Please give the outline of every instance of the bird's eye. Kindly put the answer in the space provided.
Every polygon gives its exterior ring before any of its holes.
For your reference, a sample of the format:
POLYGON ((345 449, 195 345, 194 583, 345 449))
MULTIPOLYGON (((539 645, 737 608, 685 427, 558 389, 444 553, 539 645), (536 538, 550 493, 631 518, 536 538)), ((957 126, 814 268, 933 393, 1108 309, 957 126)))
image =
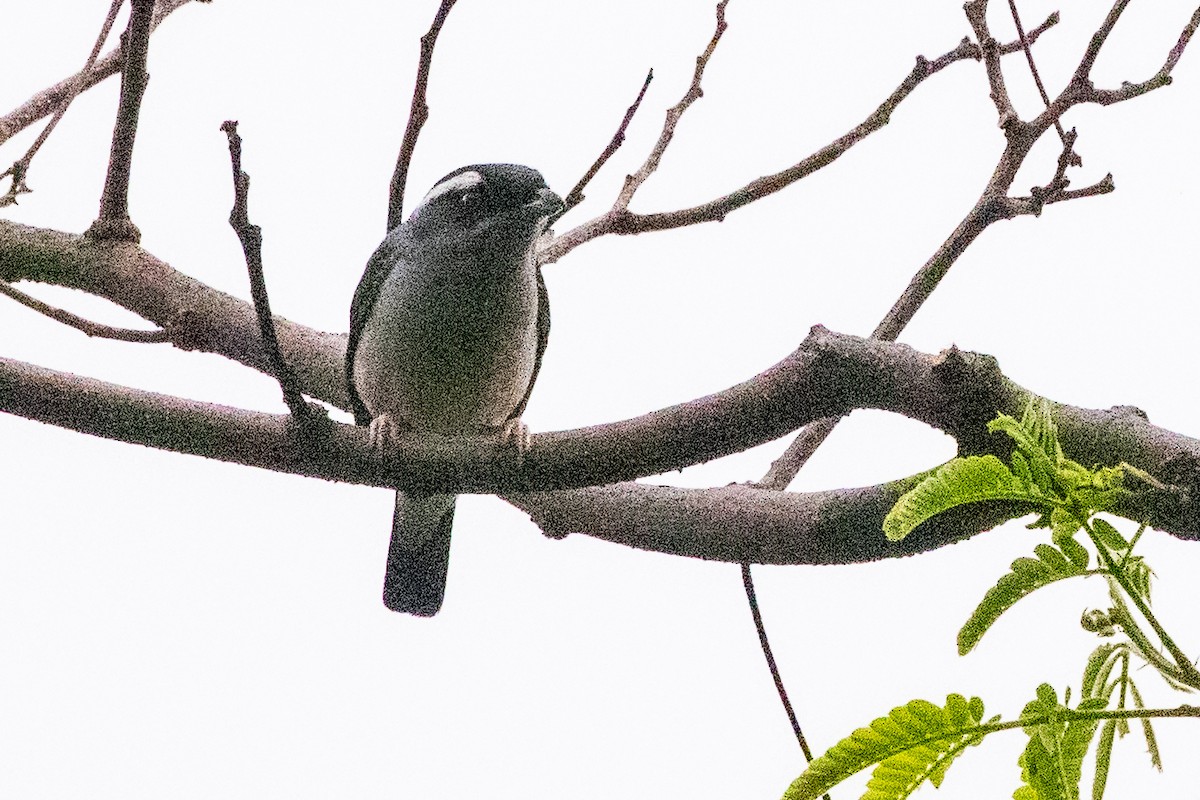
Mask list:
POLYGON ((463 210, 470 211, 474 211, 482 204, 483 200, 481 193, 477 191, 468 191, 463 194, 460 199, 460 205, 463 210))

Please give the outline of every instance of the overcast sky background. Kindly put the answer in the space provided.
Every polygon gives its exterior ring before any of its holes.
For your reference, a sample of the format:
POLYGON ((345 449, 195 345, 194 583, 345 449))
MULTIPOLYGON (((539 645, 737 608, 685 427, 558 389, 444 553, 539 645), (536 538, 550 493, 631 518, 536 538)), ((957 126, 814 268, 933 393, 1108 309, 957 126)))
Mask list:
MULTIPOLYGON (((520 512, 493 498, 460 499, 446 606, 432 621, 388 613, 379 600, 392 500, 386 490, 336 485, 95 439, 0 415, 0 486, 0 796, 8 798, 777 798, 803 765, 757 646, 737 567, 636 551, 579 535, 545 539, 520 512)), ((978 196, 1003 144, 980 64, 963 61, 927 81, 895 113, 890 124, 826 170, 715 225, 593 242, 546 269, 554 331, 526 420, 536 433, 614 421, 719 390, 753 375, 793 350, 814 323, 865 336, 978 196)), ((217 289, 248 298, 243 256, 227 221, 232 196, 223 119, 239 119, 274 311, 315 328, 343 332, 360 270, 384 232, 387 187, 407 113, 418 44, 438 3, 220 1, 181 8, 156 31, 134 165, 131 211, 146 250, 217 289)), ((1055 400, 1086 406, 1139 405, 1160 426, 1200 436, 1195 359, 1200 45, 1193 43, 1168 88, 1117 107, 1073 110, 1084 167, 1070 174, 1077 187, 1113 173, 1119 191, 992 227, 960 260, 902 338, 927 353, 955 345, 995 355, 1010 378, 1055 400)), ((1076 624, 1082 609, 1107 604, 1103 582, 1065 582, 1022 602, 964 659, 955 654, 955 633, 987 588, 1041 537, 1017 524, 916 559, 847 567, 757 567, 754 572, 775 652, 810 741, 820 750, 901 702, 962 692, 1011 719, 1043 681, 1074 688, 1095 641, 1076 624)), ((477 161, 533 164, 564 195, 607 142, 650 66, 656 77, 626 143, 559 230, 601 213, 646 154, 714 28, 710 1, 462 3, 442 31, 429 96, 431 112, 409 176, 409 206, 444 172, 477 161)), ((971 31, 958 4, 731 2, 728 32, 662 166, 631 205, 638 212, 691 206, 791 164, 860 122, 907 74, 917 54, 938 57, 971 31)), ((0 299, 0 355, 156 391, 271 412, 284 410, 273 380, 215 356, 91 339, 0 299)), ((80 97, 32 166, 29 194, 5 218, 76 233, 89 226, 103 182, 118 86, 116 78, 80 97)), ((81 66, 109 5, 103 0, 10 1, 0 6, 0 111, 81 66)), ((934 465, 954 454, 951 440, 912 421, 861 411, 842 425, 793 486, 799 490, 872 484, 934 465)), ((1118 742, 1109 796, 1200 797, 1197 721, 1158 723, 1166 773, 1153 774, 1137 737, 1118 742)), ((1093 72, 1102 87, 1151 76, 1193 11, 1185 2, 1133 3, 1093 72)), ((1150 532, 1141 549, 1157 572, 1155 607, 1187 652, 1200 655, 1197 545, 1150 532)), ((1028 28, 1059 7, 1064 19, 1035 50, 1050 92, 1060 89, 1106 8, 1079 1, 1021 3, 1028 28)), ((1024 735, 1009 732, 967 753, 934 797, 1011 797, 1024 735)), ((760 478, 786 441, 657 480, 700 487, 760 478)), ((111 324, 139 324, 120 309, 61 289, 23 286, 43 298, 111 324)), ((1021 56, 1004 60, 1017 108, 1030 117, 1039 105, 1021 56)), ((1018 192, 1049 180, 1058 147, 1046 137, 1016 183, 1018 192)), ((1183 702, 1146 671, 1140 684, 1151 705, 1183 702)), ((6 143, 0 162, 16 161, 38 128, 6 143)), ((992 3, 993 31, 1012 39, 1005 3, 992 3)))

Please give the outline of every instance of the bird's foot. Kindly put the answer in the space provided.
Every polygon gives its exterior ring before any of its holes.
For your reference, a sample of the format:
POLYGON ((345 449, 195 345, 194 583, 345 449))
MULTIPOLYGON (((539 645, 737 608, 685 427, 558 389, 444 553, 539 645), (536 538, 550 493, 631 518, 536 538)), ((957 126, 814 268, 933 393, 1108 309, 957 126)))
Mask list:
POLYGON ((531 434, 527 425, 519 417, 506 422, 500 430, 499 435, 499 441, 502 446, 513 446, 517 451, 518 463, 522 463, 525 455, 531 447, 531 434))
POLYGON ((403 420, 385 413, 376 417, 371 421, 368 432, 370 446, 377 455, 385 455, 395 452, 404 434, 412 427, 403 420))

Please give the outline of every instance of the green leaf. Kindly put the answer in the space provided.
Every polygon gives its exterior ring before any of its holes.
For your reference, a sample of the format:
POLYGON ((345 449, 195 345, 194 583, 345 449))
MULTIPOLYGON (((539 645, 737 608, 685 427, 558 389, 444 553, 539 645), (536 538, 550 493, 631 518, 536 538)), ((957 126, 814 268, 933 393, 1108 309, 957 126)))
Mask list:
POLYGON ((1011 571, 1002 576, 986 594, 958 634, 959 655, 964 655, 976 646, 984 634, 998 618, 1018 601, 1035 590, 1059 580, 1084 574, 1087 563, 1082 567, 1073 562, 1060 550, 1047 543, 1035 546, 1035 558, 1018 558, 1011 563, 1011 571))
POLYGON ((965 748, 979 742, 984 735, 974 730, 982 721, 983 703, 978 697, 968 701, 960 695, 949 695, 944 708, 923 700, 915 700, 893 709, 888 716, 879 718, 840 741, 813 762, 786 790, 783 800, 808 800, 816 798, 841 781, 874 764, 878 765, 873 772, 862 800, 896 800, 909 797, 926 779, 939 786, 950 765, 965 748))
POLYGON ((1055 542, 1059 543, 1063 540, 1071 538, 1081 527, 1081 521, 1067 508, 1059 506, 1054 508, 1051 512, 1051 520, 1052 536, 1055 542))
POLYGON ((1061 494, 1058 482, 1058 473, 1063 457, 1057 438, 1057 433, 1052 413, 1052 405, 1044 399, 1036 402, 1030 397, 1020 421, 1001 412, 988 425, 989 432, 1003 432, 1013 440, 1019 453, 1027 460, 1033 481, 1044 494, 1051 495, 1061 494))
POLYGON ((1141 556, 1129 555, 1123 560, 1119 568, 1124 571, 1132 587, 1143 600, 1149 605, 1151 601, 1151 577, 1153 573, 1149 566, 1141 556))
POLYGON ((1102 800, 1108 777, 1115 731, 1115 720, 1110 719, 1104 722, 1097 748, 1092 794, 1093 800, 1102 800))
POLYGON ((1128 658, 1128 648, 1122 643, 1109 643, 1098 646, 1090 655, 1084 670, 1081 684, 1083 699, 1102 697, 1107 700, 1116 686, 1116 681, 1110 685, 1109 680, 1113 669, 1124 658, 1128 658))
MULTIPOLYGON (((1022 719, 1029 722, 1023 727, 1030 739, 1019 760, 1024 788, 1039 800, 1078 800, 1083 760, 1100 721, 1091 719, 1070 719, 1065 709, 1058 702, 1056 693, 1050 685, 1043 683, 1037 688, 1037 699, 1029 702, 1022 713, 1022 719)), ((1101 698, 1090 698, 1080 702, 1080 709, 1092 710, 1104 707, 1105 701, 1101 698)))
POLYGON ((1102 518, 1093 518, 1091 522, 1091 526, 1098 539, 1108 548, 1119 553, 1123 553, 1129 549, 1129 542, 1116 528, 1102 518))
MULTIPOLYGON (((1067 800, 1071 797, 1066 792, 1050 751, 1044 746, 1042 738, 1036 735, 1031 735, 1025 748, 1018 760, 1021 770, 1021 778, 1023 785, 1014 792, 1014 798, 1033 800, 1067 800)), ((1077 800, 1077 796, 1071 800, 1077 800)))
POLYGON ((992 500, 1023 501, 1040 504, 1043 500, 1029 492, 1018 478, 996 457, 988 455, 952 459, 899 498, 884 520, 883 530, 891 541, 900 541, 919 525, 935 515, 964 504, 992 500))
POLYGON ((1090 562, 1090 554, 1080 543, 1071 536, 1068 536, 1060 540, 1056 538, 1055 542, 1074 566, 1081 571, 1085 571, 1088 567, 1090 562))
MULTIPOLYGON (((1141 722, 1145 739, 1152 765, 1160 772, 1163 768, 1161 756, 1150 718, 1141 718, 1141 722)), ((1139 709, 1145 708, 1142 696, 1131 678, 1128 683, 1134 704, 1139 709)))

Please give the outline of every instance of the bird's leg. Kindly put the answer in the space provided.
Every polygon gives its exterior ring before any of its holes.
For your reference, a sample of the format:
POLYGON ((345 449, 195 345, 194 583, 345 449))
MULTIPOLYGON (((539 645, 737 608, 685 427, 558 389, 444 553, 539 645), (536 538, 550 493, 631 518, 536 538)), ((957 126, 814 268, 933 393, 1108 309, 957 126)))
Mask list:
POLYGON ((384 413, 371 420, 368 433, 370 446, 375 453, 381 456, 389 454, 395 451, 404 434, 413 428, 405 419, 384 413))
POLYGON ((519 417, 507 421, 499 430, 498 439, 502 446, 512 445, 516 450, 518 459, 518 464, 522 463, 525 455, 529 450, 531 445, 531 434, 527 425, 519 417))

